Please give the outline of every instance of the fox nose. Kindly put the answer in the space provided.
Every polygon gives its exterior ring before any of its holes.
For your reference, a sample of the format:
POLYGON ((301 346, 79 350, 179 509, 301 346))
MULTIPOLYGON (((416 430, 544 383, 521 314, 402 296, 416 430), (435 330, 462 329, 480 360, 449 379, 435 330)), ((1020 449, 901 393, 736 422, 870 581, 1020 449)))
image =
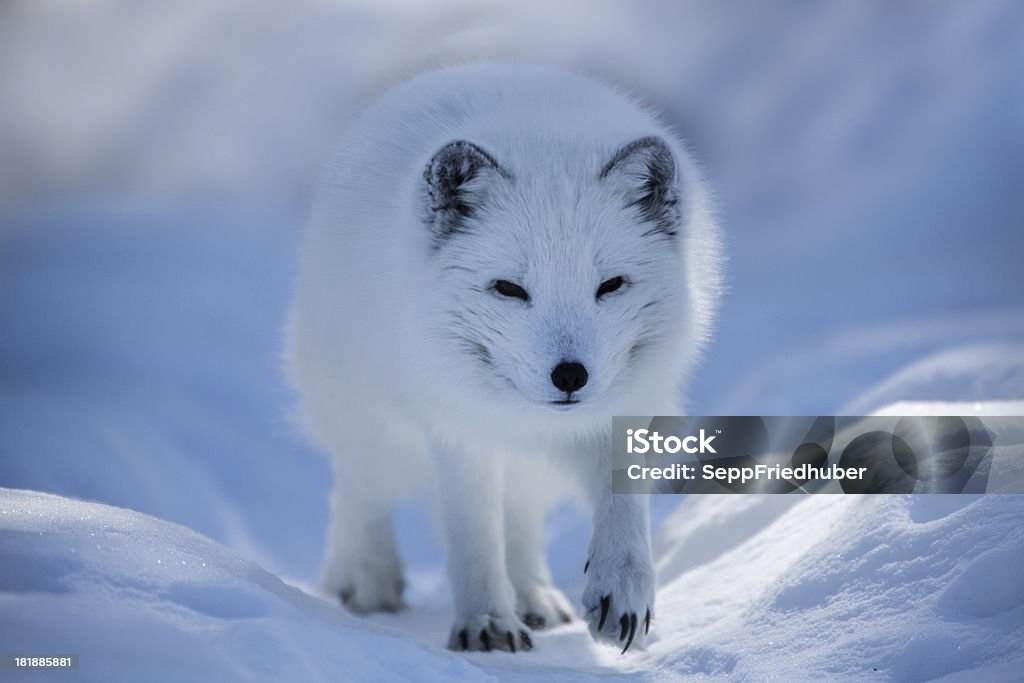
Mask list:
POLYGON ((560 390, 567 393, 571 393, 580 389, 588 382, 588 374, 586 368, 581 364, 577 362, 560 362, 553 370, 551 374, 551 382, 560 390))

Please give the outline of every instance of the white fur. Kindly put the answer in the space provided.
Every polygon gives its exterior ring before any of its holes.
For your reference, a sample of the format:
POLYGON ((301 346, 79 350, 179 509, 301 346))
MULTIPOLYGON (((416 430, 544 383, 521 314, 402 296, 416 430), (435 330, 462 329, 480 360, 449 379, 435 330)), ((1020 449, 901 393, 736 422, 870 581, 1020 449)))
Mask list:
POLYGON ((683 387, 708 333, 719 290, 717 235, 699 170, 675 135, 636 102, 601 84, 570 73, 531 67, 472 65, 445 69, 415 78, 389 92, 345 134, 321 186, 303 247, 288 337, 288 359, 305 429, 331 455, 336 476, 323 585, 357 611, 401 608, 402 573, 389 520, 391 506, 401 495, 438 488, 456 615, 450 646, 460 647, 459 633, 466 628, 470 649, 506 647, 504 634, 519 631, 528 612, 552 623, 570 608, 551 581, 541 544, 543 511, 552 498, 578 486, 593 506, 593 536, 583 605, 593 634, 619 643, 621 615, 653 613, 654 588, 645 497, 610 494, 610 416, 678 413, 683 387), (489 152, 509 175, 475 188, 486 200, 469 227, 434 249, 424 212, 424 170, 438 150, 454 140, 466 140, 489 152), (625 206, 632 179, 626 172, 600 177, 601 170, 623 146, 643 136, 656 136, 669 145, 676 163, 683 218, 676 239, 647 237, 636 209, 625 206), (570 409, 556 410, 551 368, 566 358, 585 364, 590 379, 570 409), (487 287, 498 279, 519 283, 530 293, 530 303, 500 296, 487 287), (594 294, 601 282, 624 274, 632 283, 598 302, 594 294), (611 607, 602 633, 596 630, 601 598, 608 595, 611 607))

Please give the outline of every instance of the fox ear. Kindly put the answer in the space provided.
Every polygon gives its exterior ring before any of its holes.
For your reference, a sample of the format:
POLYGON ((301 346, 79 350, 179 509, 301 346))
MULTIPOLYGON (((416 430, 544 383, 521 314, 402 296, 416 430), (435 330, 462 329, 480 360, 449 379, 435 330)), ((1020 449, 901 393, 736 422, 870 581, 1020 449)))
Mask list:
POLYGON ((508 173, 498 164, 490 154, 475 144, 462 140, 449 142, 435 154, 424 170, 427 206, 427 221, 433 229, 435 247, 462 228, 466 219, 472 217, 486 199, 488 184, 495 176, 509 177, 508 173))
POLYGON ((648 135, 626 144, 602 168, 600 178, 617 184, 625 194, 627 207, 637 207, 643 221, 653 223, 655 231, 673 238, 678 230, 680 219, 677 165, 672 151, 662 139, 648 135))

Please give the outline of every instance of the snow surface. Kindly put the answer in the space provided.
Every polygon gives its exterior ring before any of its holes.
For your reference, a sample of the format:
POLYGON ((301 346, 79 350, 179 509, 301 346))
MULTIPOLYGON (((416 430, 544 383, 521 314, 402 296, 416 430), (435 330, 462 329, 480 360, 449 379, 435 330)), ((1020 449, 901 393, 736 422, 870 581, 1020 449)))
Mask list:
MULTIPOLYGON (((654 636, 648 650, 623 656, 593 645, 579 623, 541 635, 531 655, 452 655, 441 649, 451 616, 441 554, 428 514, 414 502, 398 512, 397 531, 409 574, 409 612, 357 620, 303 592, 317 571, 326 519, 329 468, 294 432, 278 358, 298 231, 315 177, 339 128, 381 86, 427 65, 486 55, 576 67, 638 91, 689 136, 715 188, 729 241, 729 288, 719 329, 690 397, 693 414, 1024 414, 1024 194, 1024 6, 1013 1, 969 3, 718 3, 597 0, 583 12, 557 3, 272 2, 268 0, 24 2, 0 3, 0 404, 0 604, 0 649, 81 651, 83 668, 67 680, 283 680, 622 678, 1021 680, 1024 666, 1023 497, 654 497, 652 505, 660 586, 654 636)), ((548 552, 556 582, 578 601, 589 527, 582 511, 567 503, 548 516, 548 552)))
POLYGON ((0 491, 0 567, 0 631, 5 652, 79 652, 81 680, 107 681, 258 680, 381 680, 403 678, 419 680, 489 680, 461 658, 439 650, 432 652, 408 639, 354 618, 328 604, 286 584, 247 559, 189 529, 136 512, 39 493, 4 489, 0 491))
POLYGON ((184 527, 132 511, 39 493, 5 489, 0 490, 0 605, 0 631, 7 651, 79 652, 83 680, 493 680, 586 680, 614 673, 628 679, 658 674, 659 679, 833 678, 921 680, 1003 663, 1024 667, 1024 573, 1024 530, 1019 496, 705 496, 689 498, 665 521, 656 552, 659 583, 657 629, 646 651, 625 657, 593 643, 581 622, 537 635, 533 653, 456 655, 439 648, 451 615, 445 609, 413 604, 411 615, 358 619, 287 584, 240 555, 184 527))

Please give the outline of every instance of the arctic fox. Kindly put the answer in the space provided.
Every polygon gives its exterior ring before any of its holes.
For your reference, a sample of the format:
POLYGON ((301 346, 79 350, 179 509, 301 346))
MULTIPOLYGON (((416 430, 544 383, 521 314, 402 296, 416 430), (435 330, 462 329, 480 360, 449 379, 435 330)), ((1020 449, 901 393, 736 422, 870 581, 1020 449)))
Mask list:
POLYGON ((391 506, 401 495, 436 490, 456 615, 447 646, 459 650, 530 650, 530 630, 570 620, 573 608, 551 581, 541 538, 545 507, 556 497, 578 489, 593 507, 593 530, 587 558, 583 613, 593 636, 625 648, 643 643, 654 614, 654 580, 645 497, 611 494, 611 415, 674 414, 680 410, 682 387, 707 337, 719 289, 718 235, 698 168, 674 134, 646 109, 609 87, 572 73, 537 67, 477 64, 429 72, 394 88, 363 114, 341 140, 319 190, 303 244, 288 334, 288 360, 303 423, 311 438, 331 455, 335 477, 322 586, 354 612, 401 609, 404 577, 390 521, 391 506))

